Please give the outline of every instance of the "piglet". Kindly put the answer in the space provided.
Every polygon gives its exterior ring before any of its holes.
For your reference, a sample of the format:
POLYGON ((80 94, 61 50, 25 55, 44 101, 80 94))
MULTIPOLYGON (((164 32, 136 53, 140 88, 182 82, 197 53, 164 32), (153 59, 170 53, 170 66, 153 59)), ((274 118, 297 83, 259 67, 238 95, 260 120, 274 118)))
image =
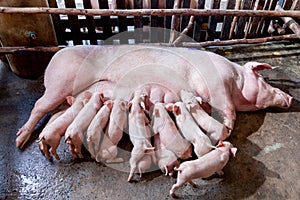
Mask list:
POLYGON ((192 182, 193 179, 202 178, 206 178, 212 175, 216 172, 220 172, 227 163, 231 155, 235 157, 237 149, 229 142, 224 141, 224 142, 220 141, 216 149, 195 160, 183 162, 179 167, 173 170, 178 171, 177 180, 176 184, 173 185, 170 191, 170 195, 175 198, 176 196, 174 192, 180 187, 188 181, 193 187, 196 184, 192 182))
POLYGON ((170 150, 176 154, 176 156, 182 159, 187 159, 191 157, 192 157, 192 148, 189 142, 181 136, 175 124, 169 115, 163 103, 155 103, 153 111, 151 124, 154 134, 159 134, 160 139, 162 144, 169 150, 170 150))
POLYGON ((161 143, 159 134, 155 134, 154 137, 154 146, 156 150, 155 152, 156 154, 157 160, 157 164, 158 166, 165 175, 168 176, 166 175, 172 176, 174 172, 174 167, 178 167, 179 166, 179 162, 176 155, 171 151, 169 150, 161 143))
POLYGON ((107 126, 109 119, 109 118, 113 104, 114 103, 110 100, 104 102, 104 104, 97 113, 90 124, 87 130, 87 141, 88 151, 90 152, 92 160, 93 159, 95 159, 96 152, 98 152, 100 147, 100 144, 101 136, 105 127, 107 126))
POLYGON ((218 141, 223 140, 224 140, 230 136, 230 132, 225 125, 216 120, 204 111, 200 104, 202 104, 202 100, 201 97, 197 97, 191 92, 189 92, 185 90, 181 90, 180 94, 181 98, 181 99, 186 106, 187 110, 190 112, 194 119, 202 130, 204 130, 210 139, 213 145, 215 145, 218 141))
POLYGON ((81 152, 81 149, 84 137, 83 133, 88 127, 95 116, 102 105, 103 94, 97 92, 93 93, 93 94, 87 91, 86 90, 85 95, 86 97, 90 97, 90 99, 84 106, 82 110, 81 110, 67 129, 65 135, 65 140, 69 145, 71 153, 74 158, 83 158, 83 156, 81 152))
POLYGON ((186 108, 183 102, 176 102, 175 104, 171 104, 171 103, 167 105, 166 106, 169 111, 173 111, 173 112, 175 116, 176 122, 179 129, 185 138, 186 139, 193 144, 194 148, 194 151, 198 158, 209 152, 213 147, 210 140, 208 136, 203 133, 196 123, 191 115, 186 108))
POLYGON ((154 148, 151 144, 150 139, 150 132, 149 121, 145 114, 144 109, 144 96, 136 96, 128 103, 129 113, 128 117, 129 127, 129 133, 130 139, 133 145, 133 148, 131 153, 131 157, 129 161, 130 165, 130 173, 127 181, 131 181, 138 166, 139 161, 146 155, 149 154, 151 155, 154 162, 156 162, 155 154, 154 152, 154 148))
POLYGON ((116 158, 117 156, 117 145, 121 139, 123 135, 123 129, 126 127, 127 123, 126 103, 125 101, 118 98, 113 101, 113 105, 109 120, 109 123, 106 129, 103 140, 98 153, 97 154, 96 161, 98 161, 102 160, 108 162, 106 163, 117 162, 121 162, 125 161, 121 158, 116 158))
POLYGON ((39 136, 39 138, 38 145, 41 151, 48 159, 51 158, 50 153, 58 160, 60 159, 57 153, 56 154, 56 150, 60 142, 62 136, 64 135, 67 128, 72 122, 77 114, 78 114, 83 107, 83 100, 77 98, 76 101, 74 97, 70 96, 66 97, 67 102, 72 106, 65 111, 61 111, 54 116, 54 118, 51 118, 47 125, 43 130, 39 136), (59 113, 62 112, 64 113, 59 113))

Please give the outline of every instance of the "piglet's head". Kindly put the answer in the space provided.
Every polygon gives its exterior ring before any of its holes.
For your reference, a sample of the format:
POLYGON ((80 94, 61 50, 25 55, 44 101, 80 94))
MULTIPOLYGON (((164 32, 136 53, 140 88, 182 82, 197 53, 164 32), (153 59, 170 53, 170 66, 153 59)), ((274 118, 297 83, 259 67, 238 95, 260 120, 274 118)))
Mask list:
POLYGON ((251 86, 250 90, 254 91, 254 93, 250 95, 254 103, 255 102, 256 109, 263 109, 267 107, 273 107, 286 108, 290 107, 293 98, 291 96, 277 88, 275 88, 270 85, 264 80, 263 76, 259 74, 258 70, 268 69, 272 69, 276 68, 268 64, 264 63, 253 62, 249 62, 245 64, 245 67, 251 70, 252 76, 254 75, 255 77, 251 86))
POLYGON ((229 154, 234 157, 235 157, 237 150, 237 149, 238 148, 234 147, 233 146, 230 142, 224 141, 223 141, 220 140, 217 146, 217 148, 221 148, 223 147, 229 149, 229 154))

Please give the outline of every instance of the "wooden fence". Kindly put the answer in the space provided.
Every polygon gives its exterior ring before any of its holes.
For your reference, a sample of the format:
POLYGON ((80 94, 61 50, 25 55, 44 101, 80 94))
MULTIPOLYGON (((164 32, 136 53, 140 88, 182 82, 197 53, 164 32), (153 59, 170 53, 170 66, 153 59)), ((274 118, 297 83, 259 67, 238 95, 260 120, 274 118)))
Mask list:
MULTIPOLYGON (((220 12, 228 10, 255 11, 274 11, 278 3, 284 10, 300 10, 300 0, 229 0, 225 1, 217 0, 212 1, 198 0, 195 9, 201 9, 204 13, 195 16, 192 27, 187 31, 187 35, 196 42, 200 42, 217 40, 240 39, 249 39, 274 36, 284 33, 285 34, 294 33, 287 28, 281 32, 275 31, 270 34, 270 22, 278 27, 274 29, 281 29, 285 22, 279 17, 271 17, 267 15, 257 17, 247 16, 226 16, 218 12, 214 15, 208 16, 211 8, 220 12)), ((136 34, 132 34, 134 38, 134 43, 147 42, 154 43, 161 42, 169 43, 170 39, 170 30, 172 27, 172 15, 164 16, 164 14, 153 16, 148 15, 136 16, 100 16, 90 16, 82 17, 74 15, 63 15, 52 14, 54 24, 59 45, 65 45, 67 40, 75 45, 86 43, 89 44, 98 44, 110 37, 125 31, 132 31, 139 29, 140 36, 135 38, 136 34), (148 27, 155 27, 164 28, 168 30, 152 29, 148 27)), ((81 5, 73 0, 61 0, 58 6, 56 0, 48 0, 50 8, 56 8, 64 6, 67 8, 79 8, 90 9, 91 5, 90 0, 83 0, 81 5)), ((151 9, 174 9, 174 0, 151 0, 151 9)), ((178 20, 177 31, 182 32, 188 25, 191 14, 188 9, 184 14, 180 15, 178 20)), ((103 0, 98 0, 100 9, 108 9, 111 1, 103 0)), ((115 0, 116 5, 114 6, 118 9, 126 9, 126 2, 123 0, 115 0)), ((191 4, 191 0, 183 0, 179 2, 179 8, 190 8, 191 4)), ((134 0, 134 9, 143 9, 144 0, 134 0)), ((130 42, 130 37, 118 42, 122 43, 126 43, 130 42)), ((298 23, 300 18, 294 18, 298 23)))
MULTIPOLYGON (((288 28, 291 22, 299 23, 300 19, 300 0, 216 0, 212 1, 208 0, 147 0, 132 0, 134 9, 128 9, 128 0, 96 0, 100 8, 91 10, 93 0, 48 0, 49 8, 0 8, 1 13, 46 13, 51 14, 57 39, 59 45, 100 44, 113 36, 114 40, 110 40, 110 43, 165 43, 174 42, 181 32, 188 36, 194 44, 196 42, 201 42, 206 45, 213 44, 222 44, 222 40, 228 40, 235 39, 228 43, 247 43, 296 38, 294 35, 274 37, 273 36, 290 34, 295 33, 300 37, 300 29, 299 25, 295 26, 296 31, 288 28), (108 10, 112 4, 116 4, 114 6, 117 10, 108 10), (116 35, 123 32, 129 32, 132 34, 122 35, 116 35), (292 16, 294 20, 290 17, 284 20, 282 16, 292 16), (147 9, 143 9, 145 2, 148 2, 147 9), (256 38, 268 37, 270 39, 256 39, 256 38), (276 4, 281 10, 276 10, 276 4), (192 5, 194 9, 189 9, 192 5)), ((180 44, 177 39, 176 44, 180 44)))

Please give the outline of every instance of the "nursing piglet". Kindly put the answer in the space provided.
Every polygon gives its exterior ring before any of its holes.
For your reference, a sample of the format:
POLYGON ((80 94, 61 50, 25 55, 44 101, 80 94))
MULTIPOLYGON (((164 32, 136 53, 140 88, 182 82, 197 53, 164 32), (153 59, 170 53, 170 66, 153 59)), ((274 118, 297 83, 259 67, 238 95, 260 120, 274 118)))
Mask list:
POLYGON ((123 131, 127 124, 126 102, 118 98, 114 100, 112 109, 109 120, 109 123, 106 129, 103 140, 96 158, 97 161, 104 160, 109 163, 114 162, 122 162, 125 161, 121 158, 116 158, 118 152, 117 151, 117 145, 121 139, 123 135, 123 131))
POLYGON ((104 133, 104 129, 107 125, 109 120, 109 118, 113 104, 114 103, 110 100, 104 102, 104 104, 97 113, 95 117, 94 117, 87 130, 87 143, 88 151, 90 152, 92 160, 93 159, 95 159, 95 156, 99 150, 100 146, 100 142, 103 131, 104 133))
POLYGON ((175 124, 172 120, 167 111, 163 103, 155 103, 153 111, 151 124, 154 134, 159 134, 160 139, 162 144, 169 150, 170 150, 176 154, 176 156, 182 159, 187 159, 191 157, 192 157, 192 148, 189 142, 182 137, 177 129, 175 124))
POLYGON ((183 162, 179 167, 173 170, 178 171, 177 180, 176 184, 173 185, 170 191, 170 195, 174 197, 176 196, 174 192, 180 187, 188 181, 192 186, 196 186, 192 181, 193 179, 202 178, 206 178, 212 175, 216 172, 220 172, 227 163, 231 154, 234 158, 237 150, 231 143, 224 141, 225 142, 220 141, 216 149, 195 160, 183 162))
POLYGON ((167 109, 173 112, 175 116, 176 122, 179 129, 185 138, 186 139, 193 144, 194 148, 194 151, 198 158, 209 152, 213 147, 210 140, 208 136, 203 133, 196 123, 191 115, 186 108, 183 102, 177 102, 173 105, 174 104, 169 104, 167 105, 167 109))
POLYGON ((157 164, 158 166, 165 175, 168 176, 166 175, 172 176, 174 172, 174 167, 178 167, 179 166, 179 162, 176 155, 171 151, 166 148, 161 142, 159 134, 155 134, 154 137, 154 146, 156 150, 155 152, 156 154, 157 160, 157 164))
POLYGON ((194 119, 197 123, 206 133, 214 146, 219 140, 224 140, 230 136, 230 132, 226 127, 226 126, 216 120, 204 111, 202 107, 199 105, 203 102, 202 101, 201 97, 198 97, 194 96, 192 92, 184 91, 186 90, 181 90, 180 94, 181 98, 187 109, 191 114, 194 119))
POLYGON ((65 135, 65 142, 69 143, 70 150, 74 158, 83 158, 83 156, 81 152, 81 149, 84 138, 83 132, 87 129, 93 119, 102 105, 103 101, 103 94, 101 93, 96 92, 92 94, 88 91, 84 93, 87 97, 87 95, 91 96, 89 101, 85 104, 82 110, 81 110, 67 129, 65 135))
POLYGON ((128 103, 129 113, 128 117, 129 127, 129 133, 130 139, 133 145, 133 148, 131 152, 131 157, 129 161, 130 165, 130 173, 127 181, 131 181, 136 170, 139 162, 145 155, 149 154, 151 155, 154 162, 156 162, 155 154, 154 152, 154 148, 151 144, 150 139, 150 132, 149 121, 145 114, 143 107, 144 103, 144 96, 136 96, 128 103))
POLYGON ((79 98, 75 100, 75 98, 70 96, 66 97, 67 102, 73 106, 69 107, 66 111, 60 111, 64 113, 56 113, 62 115, 56 116, 53 117, 57 117, 56 119, 52 118, 52 122, 50 121, 40 134, 39 137, 38 145, 43 155, 44 154, 49 160, 51 157, 50 153, 58 160, 60 159, 56 151, 56 150, 59 145, 62 136, 64 135, 67 128, 72 122, 77 114, 78 114, 83 107, 83 100, 79 98))

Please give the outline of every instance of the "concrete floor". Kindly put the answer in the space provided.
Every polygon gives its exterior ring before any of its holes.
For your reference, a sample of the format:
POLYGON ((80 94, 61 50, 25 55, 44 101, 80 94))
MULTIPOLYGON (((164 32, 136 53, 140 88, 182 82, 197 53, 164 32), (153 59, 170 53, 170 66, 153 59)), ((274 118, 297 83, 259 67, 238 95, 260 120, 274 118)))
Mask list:
MULTIPOLYGON (((238 148, 237 157, 230 160, 228 164, 224 169, 225 175, 221 177, 213 177, 206 180, 196 179, 197 188, 193 188, 189 185, 185 185, 176 192, 182 199, 292 199, 300 199, 300 133, 300 43, 281 43, 249 46, 245 45, 232 48, 218 48, 213 50, 239 63, 244 63, 249 60, 253 60, 265 62, 282 67, 269 71, 264 71, 264 75, 270 84, 275 86, 294 96, 295 100, 289 110, 276 109, 272 108, 255 112, 237 113, 237 120, 235 128, 229 140, 238 148)), ((166 177, 158 170, 145 174, 139 182, 133 183, 127 183, 128 173, 122 171, 129 168, 127 163, 106 166, 87 159, 79 161, 72 158, 67 146, 62 142, 57 153, 62 157, 60 161, 50 161, 42 156, 35 141, 41 128, 37 130, 29 145, 22 151, 15 147, 15 133, 26 121, 35 102, 44 92, 42 76, 39 80, 25 80, 14 75, 3 62, 0 66, 0 125, 1 129, 0 136, 1 140, 0 147, 0 199, 141 199, 170 199, 168 193, 176 178, 166 177)), ((128 142, 128 138, 123 138, 123 145, 128 142)))

